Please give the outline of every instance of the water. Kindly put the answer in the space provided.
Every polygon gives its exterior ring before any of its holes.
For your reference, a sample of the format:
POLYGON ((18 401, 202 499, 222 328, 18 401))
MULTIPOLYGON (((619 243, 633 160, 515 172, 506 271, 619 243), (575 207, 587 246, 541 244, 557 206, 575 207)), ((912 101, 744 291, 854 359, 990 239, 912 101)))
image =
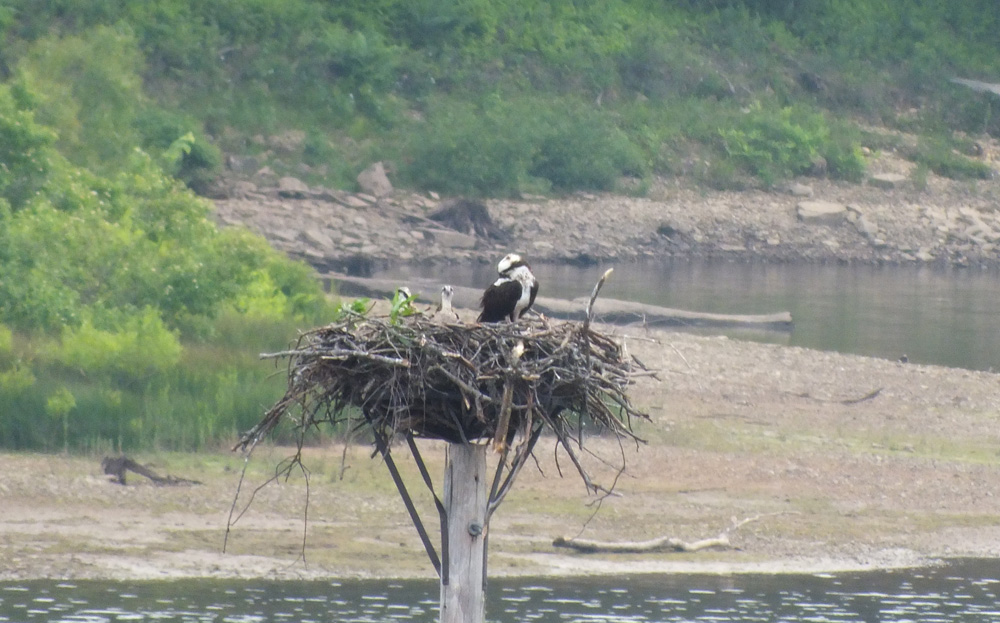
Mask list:
MULTIPOLYGON (((543 295, 565 298, 585 297, 607 266, 615 266, 615 272, 602 292, 602 296, 695 311, 744 314, 790 311, 796 324, 791 332, 728 332, 729 336, 894 359, 907 355, 909 361, 983 370, 1000 370, 1000 275, 995 271, 898 266, 888 267, 837 265, 745 264, 722 262, 648 262, 583 268, 563 265, 539 265, 533 267, 542 284, 543 295)), ((494 267, 478 264, 461 266, 400 266, 374 276, 403 279, 415 278, 480 288, 487 286, 495 277, 494 267)))
MULTIPOLYGON (((629 577, 500 579, 489 582, 486 619, 497 623, 754 622, 946 622, 981 623, 1000 621, 1000 569, 994 560, 961 560, 945 566, 920 569, 817 575, 646 575, 629 577)), ((371 580, 345 582, 236 580, 188 580, 139 582, 40 581, 0 583, 0 622, 210 622, 214 623, 299 622, 387 623, 405 621, 432 623, 437 617, 438 588, 435 582, 371 580)))

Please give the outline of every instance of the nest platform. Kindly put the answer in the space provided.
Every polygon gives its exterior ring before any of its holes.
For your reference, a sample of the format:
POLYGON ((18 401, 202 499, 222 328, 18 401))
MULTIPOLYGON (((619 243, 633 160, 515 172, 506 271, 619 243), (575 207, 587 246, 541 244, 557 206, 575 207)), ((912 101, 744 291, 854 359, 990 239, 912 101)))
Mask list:
POLYGON ((614 339, 591 328, 589 322, 551 322, 543 318, 526 318, 514 323, 480 324, 443 324, 421 316, 394 318, 347 313, 334 323, 303 333, 293 349, 263 356, 287 360, 289 381, 286 393, 253 429, 244 434, 237 447, 251 448, 290 413, 302 428, 324 424, 369 425, 376 434, 389 441, 399 436, 439 439, 454 443, 470 443, 490 438, 500 446, 507 446, 520 433, 522 440, 550 429, 564 444, 583 423, 589 431, 607 431, 617 436, 637 439, 632 432, 633 418, 647 418, 630 403, 626 390, 636 376, 649 372, 614 339))

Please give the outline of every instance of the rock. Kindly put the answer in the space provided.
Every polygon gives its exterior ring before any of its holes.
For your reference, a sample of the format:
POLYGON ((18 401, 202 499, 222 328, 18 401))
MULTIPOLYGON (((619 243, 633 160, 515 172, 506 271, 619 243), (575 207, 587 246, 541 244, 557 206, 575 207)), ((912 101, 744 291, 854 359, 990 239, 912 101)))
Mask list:
POLYGON ((817 200, 815 201, 803 201, 797 204, 797 215, 798 219, 804 222, 831 225, 839 225, 846 219, 847 213, 847 209, 845 205, 834 202, 817 200))
POLYGON ((869 180, 869 184, 876 187, 886 189, 893 189, 900 188, 906 183, 908 178, 904 175, 893 173, 882 173, 873 175, 869 180))
POLYGON ((393 191, 393 187, 387 176, 384 166, 382 162, 375 162, 363 171, 357 177, 357 182, 360 189, 365 193, 373 196, 377 198, 391 194, 393 191))
POLYGON ((249 181, 241 180, 234 183, 230 192, 230 196, 237 198, 244 198, 258 194, 258 189, 256 185, 249 181))
POLYGON ((310 189, 303 181, 293 177, 287 176, 279 179, 278 184, 278 195, 284 198, 303 199, 310 194, 310 189))
POLYGON ((272 136, 268 140, 268 145, 277 152, 294 153, 298 151, 303 147, 306 136, 305 132, 298 130, 291 130, 272 136))
POLYGON ((822 177, 826 176, 828 168, 827 160, 823 157, 817 155, 810 160, 810 164, 809 175, 816 177, 822 177))
POLYGON ((353 195, 346 195, 346 196, 338 200, 339 202, 347 207, 356 208, 367 208, 370 204, 362 199, 353 195))
POLYGON ((790 183, 786 190, 792 195, 798 197, 811 197, 813 194, 813 188, 809 185, 798 183, 790 183))
POLYGON ((452 230, 426 228, 421 230, 425 236, 430 237, 432 241, 436 244, 446 248, 453 248, 470 249, 475 247, 477 239, 473 236, 452 230))
POLYGON ((669 221, 660 224, 656 231, 658 235, 668 238, 681 237, 689 234, 689 228, 674 222, 669 221))
POLYGON ((874 222, 867 217, 862 215, 856 221, 855 226, 860 234, 868 238, 872 238, 876 236, 878 232, 878 227, 874 222))
POLYGON ((326 233, 318 229, 312 228, 302 232, 302 238, 307 242, 316 247, 323 249, 333 248, 333 241, 326 233))
POLYGON ((229 170, 239 174, 250 174, 256 171, 261 167, 256 157, 250 156, 241 156, 230 154, 225 157, 226 168, 229 170))

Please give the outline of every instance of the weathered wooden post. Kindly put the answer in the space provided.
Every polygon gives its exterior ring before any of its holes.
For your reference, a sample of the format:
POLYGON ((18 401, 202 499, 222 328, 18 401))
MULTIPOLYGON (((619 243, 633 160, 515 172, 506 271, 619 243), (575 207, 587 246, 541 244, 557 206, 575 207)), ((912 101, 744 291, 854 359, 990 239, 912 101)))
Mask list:
POLYGON ((440 623, 482 623, 485 615, 486 526, 488 505, 488 476, 486 470, 486 444, 478 443, 463 444, 451 443, 447 449, 442 501, 448 519, 447 531, 441 537, 448 540, 443 550, 449 552, 446 559, 447 571, 441 574, 440 623))

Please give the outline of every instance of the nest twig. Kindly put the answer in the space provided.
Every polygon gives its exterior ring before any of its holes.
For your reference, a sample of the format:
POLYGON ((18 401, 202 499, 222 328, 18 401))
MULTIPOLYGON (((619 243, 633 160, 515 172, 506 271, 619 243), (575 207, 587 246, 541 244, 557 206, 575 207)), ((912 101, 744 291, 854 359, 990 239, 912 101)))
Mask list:
POLYGON ((301 428, 322 424, 365 423, 386 440, 415 436, 464 443, 491 438, 498 451, 506 451, 514 438, 532 439, 545 427, 555 434, 591 489, 600 489, 588 480, 569 442, 582 443, 582 423, 595 430, 638 441, 632 430, 632 419, 648 417, 634 408, 625 392, 635 375, 649 373, 613 339, 592 329, 588 323, 550 322, 543 318, 525 318, 514 324, 441 324, 420 316, 404 318, 366 317, 348 313, 337 322, 304 333, 291 350, 261 356, 267 358, 288 358, 288 391, 240 441, 235 448, 250 449, 297 407, 301 428))

